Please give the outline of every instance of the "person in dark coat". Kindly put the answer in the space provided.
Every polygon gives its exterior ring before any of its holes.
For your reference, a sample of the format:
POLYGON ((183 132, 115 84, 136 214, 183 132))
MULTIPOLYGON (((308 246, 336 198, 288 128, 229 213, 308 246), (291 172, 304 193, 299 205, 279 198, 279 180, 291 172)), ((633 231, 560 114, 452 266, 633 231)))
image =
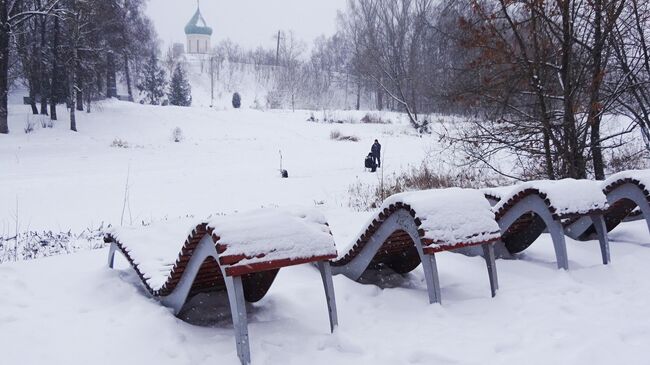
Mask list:
POLYGON ((374 143, 371 148, 371 153, 374 160, 378 168, 381 168, 381 146, 378 141, 379 140, 375 140, 374 143))
POLYGON ((373 152, 369 153, 365 160, 365 167, 371 170, 371 172, 376 172, 377 166, 374 160, 374 158, 372 153, 373 152))

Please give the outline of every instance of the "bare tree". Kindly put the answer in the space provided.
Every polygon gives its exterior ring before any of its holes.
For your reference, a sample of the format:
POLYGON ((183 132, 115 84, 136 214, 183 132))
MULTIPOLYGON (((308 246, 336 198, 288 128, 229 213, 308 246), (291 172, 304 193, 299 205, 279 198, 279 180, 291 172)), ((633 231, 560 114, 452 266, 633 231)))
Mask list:
POLYGON ((37 15, 42 16, 50 15, 60 0, 52 0, 46 1, 37 8, 25 8, 22 0, 0 0, 0 134, 5 134, 9 133, 8 122, 8 107, 9 73, 10 39, 14 31, 25 22, 37 15))

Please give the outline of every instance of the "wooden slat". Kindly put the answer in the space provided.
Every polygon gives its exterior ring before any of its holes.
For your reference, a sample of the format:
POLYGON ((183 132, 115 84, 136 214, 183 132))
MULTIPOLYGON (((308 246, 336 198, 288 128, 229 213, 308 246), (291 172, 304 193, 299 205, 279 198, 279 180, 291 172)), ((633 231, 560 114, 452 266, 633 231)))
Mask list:
POLYGON ((240 276, 251 273, 266 271, 302 264, 314 262, 327 261, 336 258, 336 255, 327 255, 325 256, 317 256, 309 258, 291 259, 285 259, 259 262, 247 265, 235 266, 230 266, 225 269, 227 276, 240 276))

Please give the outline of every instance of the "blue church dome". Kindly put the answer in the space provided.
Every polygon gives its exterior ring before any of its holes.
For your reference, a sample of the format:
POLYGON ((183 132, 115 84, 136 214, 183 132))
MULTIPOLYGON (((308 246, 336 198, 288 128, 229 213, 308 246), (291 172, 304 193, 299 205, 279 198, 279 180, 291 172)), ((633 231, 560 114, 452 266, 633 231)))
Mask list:
POLYGON ((201 13, 199 8, 197 6, 197 11, 185 27, 185 34, 188 35, 196 34, 201 35, 207 35, 211 36, 213 32, 212 28, 208 26, 203 17, 201 13))

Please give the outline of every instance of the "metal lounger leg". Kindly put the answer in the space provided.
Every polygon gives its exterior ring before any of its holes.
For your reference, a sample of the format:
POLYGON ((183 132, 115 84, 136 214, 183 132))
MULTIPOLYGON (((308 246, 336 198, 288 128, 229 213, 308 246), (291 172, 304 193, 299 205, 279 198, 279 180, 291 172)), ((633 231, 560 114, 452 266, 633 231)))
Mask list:
POLYGON ((490 243, 482 245, 484 253, 484 257, 486 262, 490 283, 492 297, 495 297, 497 291, 499 287, 497 271, 495 259, 495 255, 494 244, 490 243))
POLYGON ((604 220, 603 215, 600 214, 591 216, 592 221, 598 237, 600 245, 603 264, 608 265, 611 261, 610 250, 605 221, 604 220))
POLYGON ((112 269, 114 268, 114 264, 115 254, 117 250, 117 244, 114 242, 112 242, 109 249, 108 262, 108 264, 107 262, 109 268, 112 269))
POLYGON ((436 260, 434 254, 424 254, 421 258, 425 276, 429 298, 430 303, 441 303, 441 290, 439 280, 436 260))
POLYGON ((563 229, 561 223, 557 221, 553 221, 553 223, 548 225, 548 229, 552 237, 554 248, 556 254, 557 264, 559 269, 569 270, 569 268, 567 251, 565 237, 563 229))
POLYGON ((227 288, 227 292, 229 300, 231 313, 233 320, 237 349, 237 353, 242 365, 247 365, 251 363, 249 338, 247 324, 247 314, 242 282, 241 277, 224 277, 227 288))
POLYGON ((338 325, 338 319, 336 303, 335 294, 332 277, 331 269, 330 265, 328 261, 322 261, 317 264, 320 272, 324 287, 328 309, 330 323, 330 327, 332 334, 334 330, 338 325))

